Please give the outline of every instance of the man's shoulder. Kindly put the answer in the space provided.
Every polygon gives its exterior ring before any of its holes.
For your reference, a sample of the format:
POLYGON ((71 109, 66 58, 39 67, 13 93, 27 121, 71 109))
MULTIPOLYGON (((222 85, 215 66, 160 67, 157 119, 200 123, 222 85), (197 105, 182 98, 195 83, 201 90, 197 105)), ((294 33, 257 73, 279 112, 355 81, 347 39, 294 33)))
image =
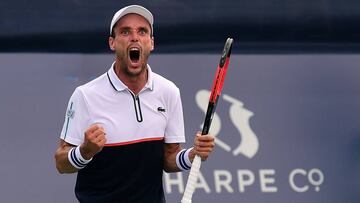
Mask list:
POLYGON ((86 93, 94 92, 99 91, 99 89, 103 88, 106 83, 107 80, 106 73, 105 73, 101 75, 84 84, 77 87, 75 91, 77 90, 78 91, 82 92, 83 94, 86 93))
POLYGON ((154 82, 155 82, 157 86, 168 89, 178 89, 177 85, 172 81, 161 75, 153 72, 153 74, 154 82))

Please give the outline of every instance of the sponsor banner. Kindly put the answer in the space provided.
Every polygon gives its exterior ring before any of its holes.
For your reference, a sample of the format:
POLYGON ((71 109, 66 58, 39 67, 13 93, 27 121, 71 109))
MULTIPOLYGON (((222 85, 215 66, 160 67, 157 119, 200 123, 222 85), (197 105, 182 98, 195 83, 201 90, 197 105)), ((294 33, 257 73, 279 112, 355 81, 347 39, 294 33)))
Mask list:
MULTIPOLYGON (((345 202, 354 203, 359 201, 360 187, 360 123, 359 119, 360 111, 360 55, 237 55, 233 53, 224 87, 210 131, 216 138, 216 147, 212 155, 201 167, 201 174, 197 181, 193 202, 217 203, 222 202, 272 203, 285 202, 301 203, 306 202, 323 202, 330 203, 345 202)), ((0 156, 7 164, 0 168, 0 172, 7 175, 3 177, 0 185, 2 189, 2 201, 7 202, 76 202, 73 192, 75 175, 57 175, 53 158, 58 141, 65 114, 72 117, 73 111, 66 112, 67 101, 76 86, 83 84, 108 70, 114 57, 110 54, 0 54, 1 75, 0 86, 2 94, 1 122, 4 126, 2 132, 3 152, 0 156), (31 201, 27 197, 34 197, 31 201), (17 195, 20 190, 22 195, 17 195)), ((178 54, 174 55, 151 55, 150 64, 154 71, 175 82, 180 89, 183 101, 187 141, 184 147, 191 147, 195 132, 200 130, 204 117, 212 82, 220 55, 192 54, 178 54)), ((180 173, 164 174, 164 191, 168 202, 180 202, 187 180, 188 172, 180 173)))

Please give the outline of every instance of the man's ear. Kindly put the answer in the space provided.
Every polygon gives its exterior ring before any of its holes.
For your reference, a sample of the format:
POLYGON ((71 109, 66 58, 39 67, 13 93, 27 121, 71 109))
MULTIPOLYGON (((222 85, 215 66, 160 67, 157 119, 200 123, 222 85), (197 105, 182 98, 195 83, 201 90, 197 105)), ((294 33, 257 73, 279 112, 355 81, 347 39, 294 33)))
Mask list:
POLYGON ((151 37, 151 51, 155 50, 154 49, 154 37, 151 37))
POLYGON ((114 43, 115 45, 114 41, 115 39, 114 38, 110 36, 108 41, 109 45, 109 47, 112 51, 116 51, 115 50, 114 43))

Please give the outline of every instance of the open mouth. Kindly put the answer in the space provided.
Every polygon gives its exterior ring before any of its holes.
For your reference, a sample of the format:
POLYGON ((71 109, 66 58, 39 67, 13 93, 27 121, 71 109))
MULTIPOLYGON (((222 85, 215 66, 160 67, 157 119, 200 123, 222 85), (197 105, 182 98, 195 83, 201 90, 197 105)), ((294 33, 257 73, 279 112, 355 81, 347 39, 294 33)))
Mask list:
POLYGON ((129 52, 130 60, 134 63, 138 62, 140 57, 140 50, 137 48, 131 48, 129 52))

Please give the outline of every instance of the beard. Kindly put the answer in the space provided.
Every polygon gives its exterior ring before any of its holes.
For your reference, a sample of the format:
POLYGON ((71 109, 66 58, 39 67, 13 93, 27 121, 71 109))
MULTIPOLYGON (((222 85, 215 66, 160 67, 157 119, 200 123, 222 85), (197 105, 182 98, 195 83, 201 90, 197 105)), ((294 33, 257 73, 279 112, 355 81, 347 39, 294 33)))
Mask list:
POLYGON ((139 76, 145 72, 146 72, 147 67, 147 63, 149 55, 150 55, 150 51, 142 51, 140 52, 139 61, 139 65, 134 67, 132 64, 128 51, 116 51, 116 55, 119 62, 120 68, 120 70, 125 76, 133 78, 139 76))

